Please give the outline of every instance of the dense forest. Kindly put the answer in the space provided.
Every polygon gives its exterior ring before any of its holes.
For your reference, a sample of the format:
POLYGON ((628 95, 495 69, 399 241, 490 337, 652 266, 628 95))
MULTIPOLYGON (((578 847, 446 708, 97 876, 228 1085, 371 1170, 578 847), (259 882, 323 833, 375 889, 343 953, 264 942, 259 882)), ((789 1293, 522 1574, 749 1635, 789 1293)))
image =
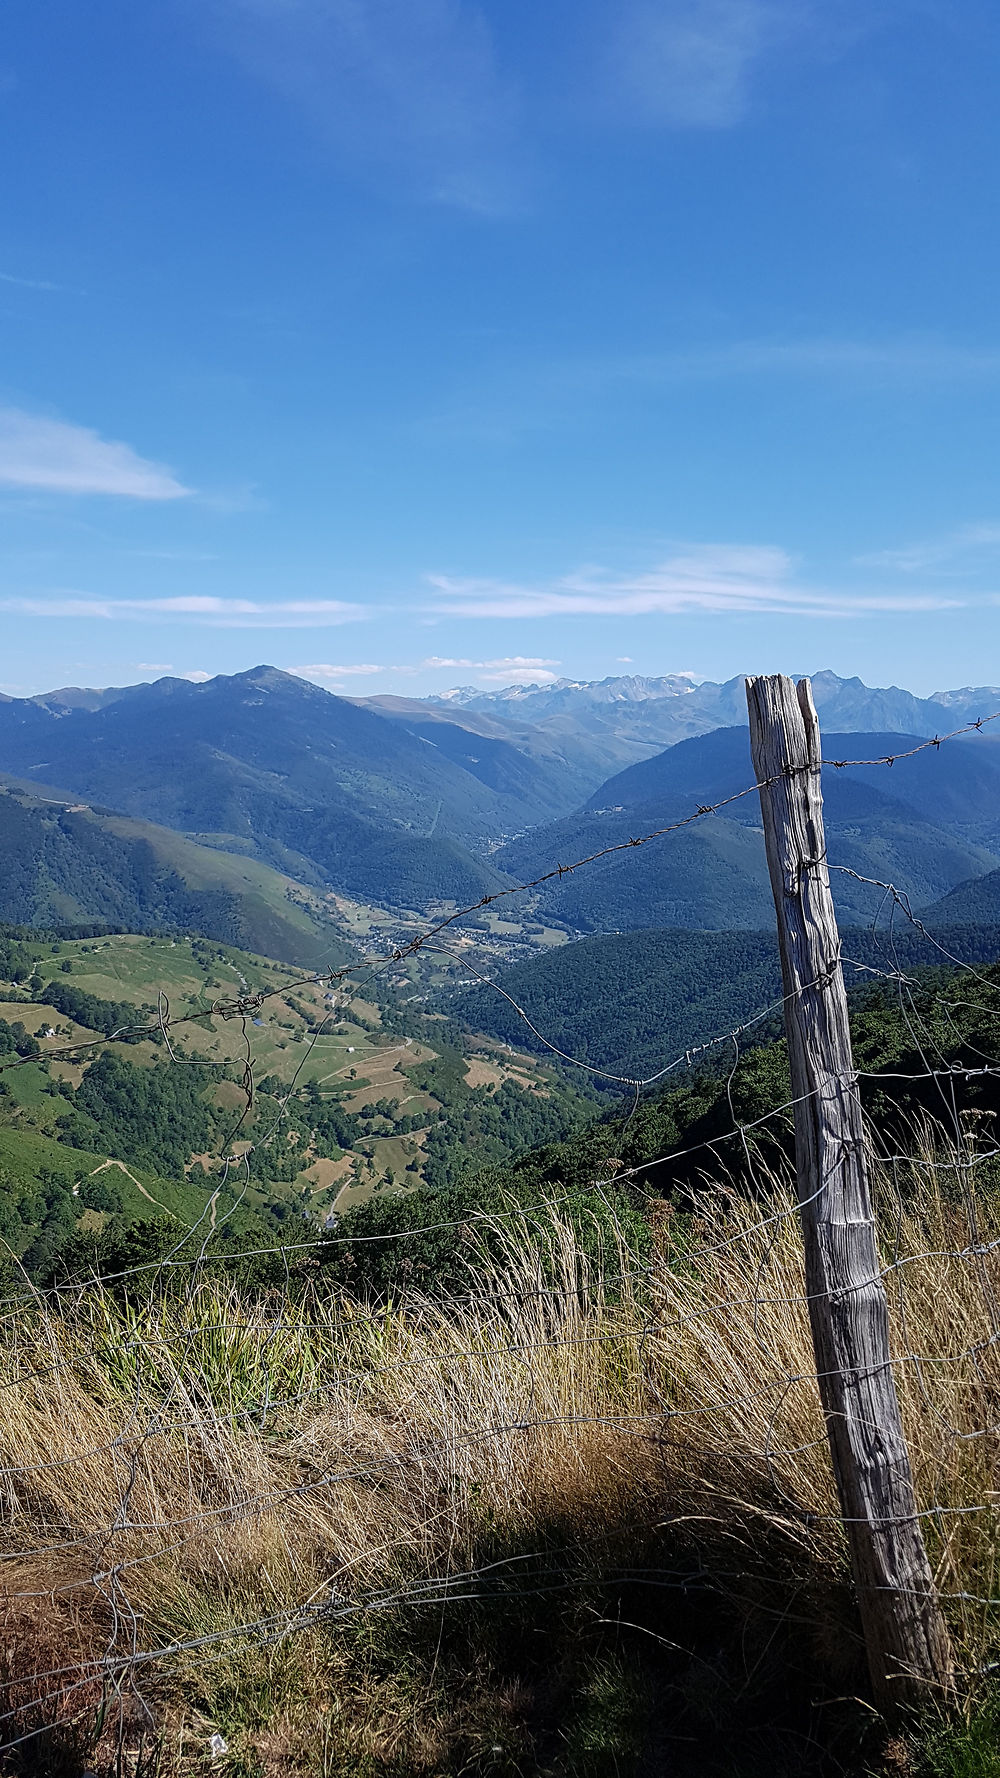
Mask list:
MULTIPOLYGON (((462 1274, 463 1229, 478 1212, 511 1203, 534 1206, 551 1196, 573 1210, 586 1234, 613 1212, 631 1227, 640 1246, 646 1236, 650 1203, 682 1210, 706 1180, 722 1180, 754 1195, 769 1190, 773 1170, 791 1162, 790 1080, 785 1040, 780 1038, 751 1047, 734 1066, 733 1052, 690 1068, 673 1085, 646 1093, 624 1113, 619 1103, 566 1138, 533 1150, 500 1169, 471 1162, 440 1194, 422 1190, 404 1199, 374 1201, 349 1213, 338 1231, 344 1243, 332 1250, 327 1263, 333 1274, 377 1294, 417 1277, 425 1288, 454 1289, 462 1274), (349 1237, 393 1233, 400 1240, 349 1246, 349 1237)), ((974 1125, 981 1150, 980 1186, 1000 1185, 1000 1161, 988 1158, 1000 1137, 1000 965, 967 972, 950 969, 926 970, 906 984, 873 984, 853 994, 852 1035, 862 1101, 880 1153, 898 1146, 911 1152, 935 1129, 946 1144, 963 1138, 974 1125)))
MULTIPOLYGON (((775 936, 770 932, 699 932, 671 929, 629 932, 582 939, 501 971, 495 986, 485 984, 460 991, 448 1006, 460 1023, 544 1055, 545 1040, 580 1060, 620 1076, 642 1079, 749 1020, 757 1020, 746 1035, 759 1041, 780 1023, 780 977, 775 936)), ((949 960, 976 965, 1000 959, 1000 925, 935 926, 930 937, 900 919, 892 930, 845 929, 842 936, 845 976, 850 992, 864 986, 873 971, 934 966, 949 960)), ((613 1083, 603 1083, 609 1091, 621 1090, 613 1083)))

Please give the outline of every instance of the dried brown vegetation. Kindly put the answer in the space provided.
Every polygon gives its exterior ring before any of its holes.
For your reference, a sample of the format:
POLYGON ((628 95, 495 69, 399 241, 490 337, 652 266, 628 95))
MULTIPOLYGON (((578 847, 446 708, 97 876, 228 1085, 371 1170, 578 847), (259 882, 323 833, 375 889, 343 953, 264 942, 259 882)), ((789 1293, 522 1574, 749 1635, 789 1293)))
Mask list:
MULTIPOLYGON (((229 1770, 248 1774, 649 1771, 612 1710, 617 1766, 599 1764, 600 1730, 580 1725, 581 1679, 567 1668, 567 1630, 594 1651, 615 1599, 614 1684, 636 1722, 647 1708, 626 1657, 630 1638, 667 1663, 652 1718, 662 1726, 666 1698, 679 1739, 767 1678, 779 1656, 848 1691, 859 1681, 859 1652, 805 1312, 798 1226, 787 1194, 778 1185, 763 1202, 708 1187, 694 1216, 657 1216, 654 1261, 640 1264, 624 1245, 587 1257, 557 1208, 505 1217, 489 1248, 471 1254, 468 1297, 445 1304, 414 1296, 375 1313, 340 1297, 261 1298, 204 1274, 185 1293, 152 1291, 140 1304, 93 1285, 60 1302, 10 1308, 2 1323, 2 1511, 7 1601, 3 1640, 4 1734, 12 1769, 109 1771, 201 1772, 213 1731, 230 1742, 229 1770), (705 1650, 720 1626, 741 1649, 742 1671, 705 1650)), ((883 1237, 899 1382, 929 1543, 956 1637, 966 1668, 979 1668, 993 1644, 996 1546, 1000 1383, 1000 1213, 985 1196, 971 1237, 966 1178, 941 1165, 917 1167, 887 1206, 883 1237)), ((590 1723, 604 1678, 590 1676, 590 1723)))

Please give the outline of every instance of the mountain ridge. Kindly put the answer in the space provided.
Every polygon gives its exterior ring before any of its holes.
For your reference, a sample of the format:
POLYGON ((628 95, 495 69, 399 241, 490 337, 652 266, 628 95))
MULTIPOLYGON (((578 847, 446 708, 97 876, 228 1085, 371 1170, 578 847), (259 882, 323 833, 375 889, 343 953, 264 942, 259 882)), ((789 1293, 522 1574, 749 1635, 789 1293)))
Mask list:
MULTIPOLYGON (((342 698, 299 676, 265 666, 199 683, 173 677, 103 692, 74 688, 0 702, 0 770, 43 793, 45 785, 208 847, 255 859, 306 886, 390 905, 423 908, 440 901, 473 902, 515 879, 628 838, 635 822, 652 829, 752 783, 743 679, 694 685, 683 675, 561 682, 455 699, 342 698), (675 732, 669 746, 656 737, 665 724, 675 732)), ((998 866, 1000 842, 1000 748, 980 737, 899 761, 889 782, 884 767, 851 767, 828 784, 828 821, 844 863, 876 879, 892 875, 916 901, 933 901, 998 866)), ((603 864, 542 894, 546 910, 579 930, 626 929, 633 925, 752 928, 767 918, 767 885, 752 798, 674 838, 665 872, 653 880, 642 861, 625 878, 614 864, 603 864)), ((930 701, 823 672, 812 678, 830 751, 848 758, 910 752, 927 735, 982 709, 993 689, 958 689, 930 701), (900 708, 923 726, 882 726, 900 708), (842 730, 831 719, 839 709, 849 720, 842 730)), ((860 919, 869 905, 845 880, 837 886, 844 914, 860 919)))
MULTIPOLYGON (((512 876, 531 879, 553 864, 621 847, 580 874, 568 873, 542 889, 538 908, 580 931, 622 931, 640 927, 745 930, 769 926, 773 917, 757 797, 738 795, 754 782, 747 728, 732 726, 687 739, 612 777, 579 812, 508 843, 494 854, 497 864, 512 876), (655 846, 624 850, 630 839, 676 823, 688 823, 655 846), (698 810, 724 803, 724 812, 691 822, 698 810)), ((859 765, 824 769, 825 816, 834 876, 834 895, 841 918, 854 922, 869 919, 884 891, 871 885, 890 880, 917 905, 935 901, 964 881, 992 873, 1000 856, 1000 752, 978 738, 950 743, 948 751, 925 747, 892 767, 859 765)), ((841 734, 828 730, 825 741, 833 757, 878 759, 920 747, 919 738, 902 734, 841 734)))
POLYGON ((12 700, 0 705, 0 769, 29 782, 50 783, 128 815, 239 851, 251 846, 262 860, 305 881, 417 906, 436 898, 472 899, 499 885, 498 873, 480 853, 496 840, 576 804, 579 785, 503 740, 472 745, 465 730, 443 727, 434 741, 293 675, 265 667, 199 684, 170 678, 130 690, 102 706, 55 713, 39 701, 12 700))

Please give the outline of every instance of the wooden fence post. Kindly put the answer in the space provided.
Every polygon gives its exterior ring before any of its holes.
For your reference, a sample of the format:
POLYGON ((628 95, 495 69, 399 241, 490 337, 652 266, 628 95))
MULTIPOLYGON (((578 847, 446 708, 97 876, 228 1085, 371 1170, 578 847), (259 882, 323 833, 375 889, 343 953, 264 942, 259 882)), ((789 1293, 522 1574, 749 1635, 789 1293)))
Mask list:
POLYGON ((922 1535, 890 1354, 887 1300, 878 1255, 860 1102, 853 1063, 838 934, 826 862, 821 786, 819 726, 808 681, 771 676, 747 679, 752 758, 760 793, 768 864, 777 917, 794 1113, 797 1190, 804 1238, 806 1282, 819 1387, 846 1531, 874 1695, 882 1709, 914 1704, 951 1689, 951 1652, 922 1535))

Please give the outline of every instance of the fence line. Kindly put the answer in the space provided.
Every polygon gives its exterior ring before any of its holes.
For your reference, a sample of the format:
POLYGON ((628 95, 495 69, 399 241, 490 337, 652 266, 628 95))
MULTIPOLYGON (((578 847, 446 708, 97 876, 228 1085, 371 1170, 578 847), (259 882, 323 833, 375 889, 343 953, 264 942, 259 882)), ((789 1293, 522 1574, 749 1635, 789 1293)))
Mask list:
MULTIPOLYGON (((25 1723, 26 1703, 17 1688, 36 1688, 29 1709, 64 1711, 67 1700, 99 1679, 118 1691, 144 1668, 213 1649, 220 1660, 234 1640, 262 1643, 273 1638, 415 1603, 445 1606, 493 1596, 481 1588, 490 1564, 429 1575, 406 1588, 384 1588, 351 1600, 301 1600, 290 1608, 199 1636, 175 1639, 144 1649, 137 1640, 137 1608, 125 1591, 126 1578, 187 1550, 195 1553, 206 1527, 221 1522, 244 1527, 293 1502, 313 1502, 356 1483, 390 1479, 415 1465, 427 1473, 454 1460, 468 1468, 480 1448, 514 1450, 523 1442, 558 1435, 600 1434, 659 1448, 686 1427, 704 1423, 707 1439, 715 1438, 720 1419, 748 1417, 746 1446, 738 1453, 743 1464, 763 1463, 779 1496, 784 1494, 788 1477, 776 1467, 824 1448, 825 1434, 785 1445, 772 1438, 792 1392, 814 1388, 827 1374, 821 1368, 783 1365, 777 1348, 770 1355, 773 1373, 760 1388, 735 1387, 707 1398, 667 1400, 662 1390, 683 1385, 669 1382, 671 1351, 691 1330, 711 1323, 747 1327, 734 1318, 752 1311, 755 1329, 761 1316, 788 1311, 792 1320, 816 1301, 816 1293, 800 1288, 768 1289, 768 1269, 788 1260, 785 1245, 802 1205, 778 1198, 751 1143, 758 1133, 793 1112, 815 1093, 794 1095, 759 1118, 741 1121, 734 1114, 731 1129, 686 1147, 675 1145, 652 1159, 612 1168, 607 1178, 594 1178, 565 1192, 550 1192, 532 1206, 513 1205, 500 1213, 475 1213, 414 1228, 360 1236, 350 1235, 227 1252, 210 1251, 211 1230, 197 1255, 181 1255, 180 1248, 206 1220, 208 1208, 170 1256, 98 1278, 68 1282, 0 1304, 0 1339, 7 1320, 14 1340, 0 1355, 0 1363, 37 1349, 24 1335, 40 1323, 51 1350, 59 1352, 49 1365, 0 1380, 0 1390, 6 1397, 25 1389, 25 1412, 32 1404, 30 1392, 47 1378, 73 1379, 84 1365, 85 1355, 71 1344, 90 1294, 108 1285, 154 1274, 154 1279, 187 1269, 191 1275, 188 1291, 173 1307, 197 1306, 211 1266, 271 1254, 288 1258, 358 1244, 402 1242, 424 1235, 457 1230, 496 1236, 502 1253, 514 1251, 518 1228, 535 1229, 541 1243, 537 1282, 519 1277, 493 1278, 495 1318, 474 1322, 475 1296, 457 1294, 434 1305, 410 1297, 391 1324, 393 1355, 380 1364, 362 1339, 389 1338, 387 1313, 354 1309, 326 1319, 304 1313, 239 1322, 215 1315, 194 1326, 156 1326, 157 1304, 152 1295, 134 1331, 122 1338, 117 1356, 137 1359, 133 1405, 113 1438, 40 1461, 0 1464, 0 1495, 10 1481, 23 1493, 31 1479, 72 1470, 87 1461, 117 1454, 125 1460, 115 1511, 72 1538, 0 1550, 0 1559, 10 1567, 54 1558, 74 1550, 93 1551, 102 1537, 107 1556, 130 1538, 174 1533, 169 1542, 98 1565, 92 1563, 89 1574, 54 1585, 10 1588, 9 1603, 92 1595, 106 1602, 112 1623, 111 1643, 101 1655, 19 1676, 10 1682, 19 1693, 0 1719, 18 1730, 0 1745, 0 1752, 11 1749, 52 1726, 25 1723), (143 1514, 145 1480, 141 1473, 142 1455, 161 1442, 166 1448, 206 1430, 206 1407, 184 1386, 205 1362, 201 1344, 210 1339, 260 1330, 266 1326, 273 1342, 281 1332, 309 1338, 330 1334, 342 1340, 343 1350, 326 1355, 337 1365, 333 1378, 284 1395, 271 1392, 271 1371, 265 1362, 266 1387, 257 1399, 238 1405, 235 1399, 224 1413, 244 1431, 260 1420, 337 1396, 337 1404, 349 1414, 359 1388, 396 1384, 408 1374, 437 1376, 448 1389, 460 1390, 473 1369, 484 1374, 508 1358, 535 1370, 522 1414, 461 1428, 451 1425, 436 1441, 424 1439, 417 1456, 394 1450, 360 1464, 326 1468, 291 1487, 267 1490, 158 1520, 143 1514), (704 1153, 706 1166, 716 1164, 726 1143, 742 1143, 750 1170, 760 1167, 762 1187, 772 1194, 765 1214, 748 1213, 724 1234, 725 1218, 718 1214, 716 1239, 700 1239, 696 1230, 703 1201, 694 1193, 692 1220, 676 1237, 670 1235, 649 1255, 630 1254, 628 1264, 604 1270, 599 1283, 625 1297, 631 1292, 642 1313, 632 1325, 588 1326, 589 1262, 580 1257, 572 1274, 550 1283, 541 1280, 545 1263, 555 1265, 552 1229, 561 1227, 560 1214, 570 1207, 605 1199, 606 1191, 622 1188, 642 1193, 642 1175, 704 1153), (536 1390, 544 1396, 546 1372, 541 1360, 570 1364, 618 1345, 632 1348, 647 1404, 628 1411, 553 1414, 532 1410, 536 1390), (716 1287, 736 1255, 755 1287, 712 1296, 675 1315, 665 1308, 687 1282, 704 1275, 707 1289, 716 1287), (420 1337, 422 1328, 442 1326, 451 1317, 453 1344, 443 1352, 405 1349, 405 1340, 420 1337), (518 1315, 549 1315, 536 1337, 501 1339, 501 1333, 516 1334, 518 1315), (180 1348, 158 1396, 152 1382, 164 1347, 180 1348), (469 1326, 486 1328, 481 1347, 460 1344, 469 1326), (755 1441, 756 1422, 749 1417, 767 1403, 774 1408, 762 1422, 762 1436, 755 1441), (83 1677, 39 1693, 37 1688, 56 1678, 65 1682, 76 1673, 83 1677)), ((930 1350, 912 1339, 891 1354, 890 1367, 903 1378, 914 1377, 927 1415, 939 1414, 924 1369, 972 1366, 984 1407, 1000 1397, 1000 1366, 986 1374, 979 1368, 996 1354, 1000 1338, 994 1306, 1000 1299, 1000 1276, 987 1268, 1000 1254, 1000 1231, 983 1236, 978 1224, 974 1186, 976 1174, 1000 1158, 1000 1146, 972 1143, 956 1110, 950 1148, 935 1155, 898 1151, 874 1156, 885 1184, 893 1189, 897 1219, 895 1254, 853 1285, 856 1290, 890 1280, 899 1287, 901 1325, 906 1326, 905 1278, 920 1268, 954 1265, 980 1294, 968 1312, 982 1313, 980 1337, 957 1341, 952 1350, 930 1350), (902 1169, 939 1178, 947 1174, 969 1182, 964 1208, 969 1238, 963 1243, 919 1242, 904 1250, 900 1231, 908 1213, 902 1169)), ((773 776, 667 827, 548 872, 531 883, 505 889, 455 913, 386 959, 331 972, 302 976, 262 993, 216 1003, 204 1012, 171 1017, 165 995, 153 1022, 48 1053, 52 1059, 103 1047, 125 1035, 161 1033, 172 1062, 187 1063, 170 1045, 171 1031, 207 1017, 239 1018, 246 1047, 246 1105, 236 1130, 243 1125, 253 1102, 253 1054, 246 1018, 268 999, 297 986, 335 984, 366 968, 372 971, 432 946, 443 928, 499 898, 529 889, 615 852, 648 843, 781 779, 773 776)), ((921 1073, 855 1069, 858 1080, 930 1081, 946 1090, 959 1081, 982 1081, 1000 1076, 1000 1063, 987 1059, 982 1066, 932 1057, 933 1038, 913 997, 914 980, 899 967, 884 970, 856 962, 853 967, 896 988, 898 1006, 911 1025, 915 1048, 926 1064, 921 1073)), ((815 977, 719 1036, 683 1052, 646 1080, 605 1074, 605 1078, 641 1090, 715 1049, 732 1043, 736 1058, 730 1084, 742 1054, 741 1041, 755 1025, 796 1001, 817 985, 815 977)), ((912 1517, 928 1527, 998 1517, 1000 1497, 991 1487, 976 1499, 954 1498, 936 1481, 928 1496, 924 1479, 924 1498, 912 1517)), ((967 1448, 998 1440, 1000 1429, 995 1416, 963 1425, 940 1421, 939 1432, 953 1446, 967 1448)), ((814 1499, 806 1506, 789 1492, 782 1510, 805 1517, 811 1530, 845 1524, 844 1515, 814 1499)), ((940 1586, 940 1598, 959 1607, 1000 1608, 990 1589, 940 1586)), ((891 909, 889 946, 894 944, 892 921, 898 914, 935 944, 894 886, 863 877, 858 878, 883 889, 891 909)), ((273 1123, 258 1147, 274 1138, 295 1083, 331 1014, 317 1026, 273 1123)), ((564 1061, 585 1068, 590 1065, 549 1043, 510 994, 504 996, 540 1039, 564 1061)), ((938 944, 944 960, 995 993, 996 985, 979 970, 952 957, 938 944)), ((948 737, 935 737, 904 754, 873 761, 823 761, 826 765, 885 764, 944 742, 948 737)), ((708 1572, 695 1567, 670 1584, 687 1587, 705 1582, 708 1572)), ((942 1558, 949 1574, 962 1577, 949 1543, 942 1540, 942 1558)), ((752 1567, 732 1571, 756 1589, 761 1577, 752 1567)), ((228 1153, 236 1131, 227 1142, 226 1170, 246 1158, 228 1153)), ((954 731, 955 736, 980 729, 992 716, 954 731)), ((0 1070, 24 1065, 27 1058, 0 1064, 0 1070)), ((939 1468, 956 1460, 941 1449, 939 1468)), ((661 1202, 654 1191, 643 1194, 654 1207, 661 1202)), ((612 1321, 616 1311, 613 1296, 606 1313, 612 1321)), ((891 1516, 879 1522, 889 1526, 903 1521, 891 1516)), ((723 1572, 716 1564, 710 1571, 717 1580, 723 1572)))

